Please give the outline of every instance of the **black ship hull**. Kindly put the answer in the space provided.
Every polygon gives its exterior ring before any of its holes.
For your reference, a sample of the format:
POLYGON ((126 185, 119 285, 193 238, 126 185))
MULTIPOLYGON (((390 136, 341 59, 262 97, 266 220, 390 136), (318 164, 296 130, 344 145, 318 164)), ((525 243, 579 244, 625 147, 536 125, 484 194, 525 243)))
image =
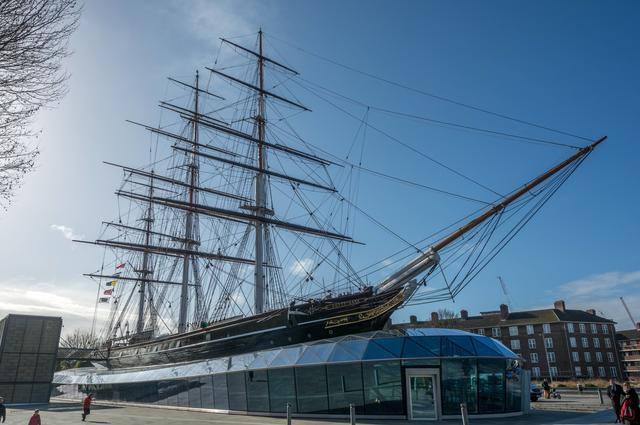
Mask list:
POLYGON ((275 310, 259 315, 215 324, 206 328, 187 333, 120 347, 111 347, 106 353, 108 367, 117 368, 176 363, 234 355, 250 352, 350 334, 383 329, 394 310, 404 303, 413 290, 403 287, 380 294, 373 294, 370 288, 357 294, 312 302, 286 309, 275 310))

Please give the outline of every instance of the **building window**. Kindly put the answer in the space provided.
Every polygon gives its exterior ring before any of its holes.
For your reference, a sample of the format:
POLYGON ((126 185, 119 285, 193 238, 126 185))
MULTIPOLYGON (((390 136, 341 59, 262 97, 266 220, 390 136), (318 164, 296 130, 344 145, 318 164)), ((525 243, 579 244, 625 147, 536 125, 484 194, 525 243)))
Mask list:
POLYGON ((590 327, 591 327, 591 333, 597 333, 597 324, 593 323, 592 323, 590 327))
POLYGON ((509 335, 512 336, 517 336, 518 334, 518 327, 516 326, 510 326, 509 329, 509 335))
POLYGON ((597 362, 603 362, 603 357, 601 352, 596 352, 596 358, 597 362))
POLYGON ((520 340, 515 339, 510 341, 512 351, 513 350, 519 350, 520 348, 520 340))
POLYGON ((573 333, 575 331, 574 328, 574 324, 572 323, 567 323, 567 330, 569 333, 573 333))
POLYGON ((575 369, 575 376, 578 377, 582 376, 581 366, 580 368, 580 366, 576 366, 575 369))
POLYGON ((600 342, 599 338, 595 337, 594 336, 593 341, 594 348, 599 348, 600 346, 600 342))
POLYGON ((585 362, 590 363, 591 361, 591 357, 590 352, 584 352, 584 358, 585 362))
POLYGON ((603 324, 601 325, 602 331, 603 334, 608 334, 608 326, 607 324, 603 324))
POLYGON ((534 326, 532 325, 526 325, 526 330, 528 335, 530 335, 534 334, 534 326))
POLYGON ((590 377, 594 377, 594 374, 593 367, 589 366, 587 366, 587 375, 590 377))
POLYGON ((583 323, 579 323, 580 334, 581 333, 586 333, 586 325, 583 323))
POLYGON ((495 337, 499 337, 501 336, 501 332, 500 328, 492 328, 492 336, 495 337))
POLYGON ((550 372, 552 377, 557 377, 558 375, 558 371, 557 367, 553 366, 554 367, 550 367, 550 372))
POLYGON ((545 339, 544 337, 544 342, 545 348, 553 348, 553 342, 552 338, 548 337, 546 337, 545 339))
POLYGON ((484 329, 478 329, 477 332, 478 335, 482 335, 484 336, 485 334, 484 329))
POLYGON ((532 373, 534 377, 540 377, 541 373, 540 371, 540 367, 533 367, 532 369, 532 373))
POLYGON ((574 351, 573 353, 572 351, 572 360, 575 362, 579 362, 579 353, 574 351))
POLYGON ((607 356, 608 360, 610 363, 614 363, 615 362, 614 358, 614 354, 611 352, 607 352, 607 356))
POLYGON ((599 376, 602 378, 606 377, 606 375, 605 368, 601 366, 601 367, 598 368, 599 376))
POLYGON ((550 325, 551 324, 543 324, 543 333, 549 333, 551 332, 550 325))
POLYGON ((582 347, 585 348, 589 348, 589 342, 587 337, 582 337, 582 347))
POLYGON ((530 357, 531 363, 538 363, 538 354, 536 353, 530 353, 530 357))
POLYGON ((547 359, 549 363, 554 363, 556 362, 555 353, 553 352, 548 352, 547 355, 547 359))
POLYGON ((576 348, 577 346, 576 338, 574 337, 570 337, 569 340, 571 349, 572 348, 576 348))
POLYGON ((611 339, 607 337, 608 338, 604 338, 605 343, 605 347, 607 348, 611 348, 611 339))
POLYGON ((610 367, 611 378, 612 377, 617 377, 617 371, 616 367, 610 367))
POLYGON ((532 338, 530 339, 528 339, 528 345, 529 349, 535 349, 536 347, 536 340, 532 338))

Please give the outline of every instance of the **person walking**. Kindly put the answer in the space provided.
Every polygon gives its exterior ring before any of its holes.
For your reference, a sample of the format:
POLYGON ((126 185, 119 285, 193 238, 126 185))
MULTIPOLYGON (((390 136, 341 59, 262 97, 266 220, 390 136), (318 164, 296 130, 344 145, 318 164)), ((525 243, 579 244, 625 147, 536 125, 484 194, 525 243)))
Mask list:
POLYGON ((85 421, 86 417, 90 414, 91 402, 92 402, 93 394, 88 394, 88 395, 83 401, 83 406, 82 421, 85 421))
POLYGON ((550 393, 551 388, 547 380, 545 379, 544 378, 542 385, 545 399, 550 399, 550 397, 551 391, 550 393))
POLYGON ((28 423, 28 425, 41 425, 41 419, 39 413, 39 409, 36 409, 30 419, 28 423))
POLYGON ((640 401, 637 392, 631 386, 629 382, 625 382, 623 385, 624 397, 621 408, 620 415, 622 423, 632 425, 639 425, 639 420, 638 413, 639 405, 640 401))
POLYGON ((0 397, 0 418, 2 423, 4 423, 6 418, 6 407, 4 404, 4 398, 0 397))
POLYGON ((607 388, 607 394, 611 401, 612 406, 614 410, 615 416, 616 414, 616 419, 615 423, 619 423, 620 421, 621 402, 621 398, 624 392, 622 386, 617 384, 615 378, 610 378, 610 384, 607 388))

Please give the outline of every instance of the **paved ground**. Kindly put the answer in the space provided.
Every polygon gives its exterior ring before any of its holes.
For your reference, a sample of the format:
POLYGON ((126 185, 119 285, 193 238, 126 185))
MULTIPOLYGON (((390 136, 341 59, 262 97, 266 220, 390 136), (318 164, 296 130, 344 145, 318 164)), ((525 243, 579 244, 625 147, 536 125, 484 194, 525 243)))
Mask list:
MULTIPOLYGON (((221 425, 285 425, 286 419, 251 416, 219 414, 152 408, 95 405, 86 422, 90 424, 138 425, 157 424, 176 424, 196 425, 200 424, 221 425)), ((528 415, 514 418, 492 419, 471 419, 471 424, 490 425, 532 425, 563 424, 567 425, 598 424, 611 424, 613 416, 611 409, 603 410, 607 406, 601 406, 598 399, 566 396, 561 401, 553 400, 544 400, 532 404, 532 412, 528 415)), ((81 411, 79 403, 56 403, 41 407, 41 416, 43 425, 67 425, 81 422, 81 411)), ((27 424, 34 408, 8 408, 7 424, 27 424)), ((329 421, 293 419, 293 425, 317 425, 348 424, 347 418, 329 421)), ((389 424, 394 425, 426 423, 396 420, 358 420, 358 424, 369 424, 374 425, 389 424)), ((461 420, 447 420, 439 423, 448 425, 459 424, 461 420)))

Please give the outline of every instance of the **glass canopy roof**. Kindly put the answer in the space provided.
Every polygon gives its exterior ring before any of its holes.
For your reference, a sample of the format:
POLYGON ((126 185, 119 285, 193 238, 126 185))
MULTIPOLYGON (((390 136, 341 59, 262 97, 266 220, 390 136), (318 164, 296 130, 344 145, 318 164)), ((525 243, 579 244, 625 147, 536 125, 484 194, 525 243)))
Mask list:
POLYGON ((53 384, 104 384, 127 383, 167 380, 238 371, 361 361, 427 358, 480 357, 519 358, 519 356, 508 349, 497 340, 459 330, 432 328, 412 328, 370 332, 339 337, 228 357, 193 362, 150 367, 109 370, 105 368, 91 368, 73 369, 57 372, 53 380, 53 384))

